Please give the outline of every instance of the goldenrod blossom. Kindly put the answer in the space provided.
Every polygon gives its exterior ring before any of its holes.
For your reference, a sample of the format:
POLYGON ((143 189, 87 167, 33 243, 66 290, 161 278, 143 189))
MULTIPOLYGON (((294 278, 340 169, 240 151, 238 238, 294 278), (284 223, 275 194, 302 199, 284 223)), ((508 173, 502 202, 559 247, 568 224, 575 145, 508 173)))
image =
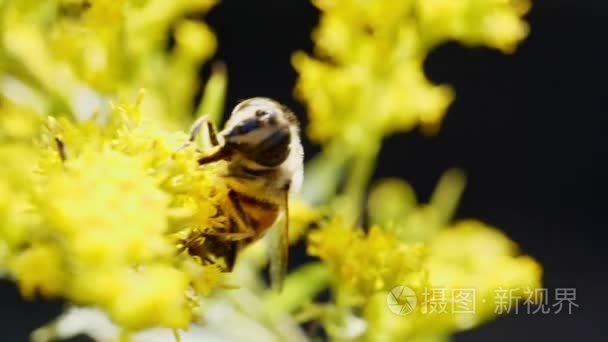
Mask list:
POLYGON ((426 273, 422 267, 425 259, 425 249, 419 245, 410 246, 399 241, 397 237, 375 226, 367 234, 345 227, 338 222, 333 222, 309 234, 308 253, 321 258, 330 268, 339 305, 360 305, 368 300, 374 294, 382 291, 386 291, 397 284, 408 284, 414 288, 422 288, 426 282, 426 273))
MULTIPOLYGON (((66 119, 49 119, 47 132, 39 139, 39 150, 21 171, 7 180, 9 186, 23 176, 32 184, 19 192, 27 205, 19 212, 9 213, 8 218, 14 220, 23 216, 16 225, 3 225, 0 236, 7 249, 5 261, 24 295, 31 298, 38 293, 48 297, 63 296, 77 303, 98 306, 106 310, 115 321, 125 328, 138 329, 153 326, 186 328, 193 314, 186 293, 191 282, 198 293, 208 293, 219 281, 216 267, 202 265, 201 260, 180 252, 175 233, 185 234, 200 227, 212 227, 217 203, 225 193, 217 179, 222 165, 211 168, 198 168, 193 145, 177 152, 186 137, 185 133, 166 133, 153 122, 141 117, 137 105, 114 105, 105 128, 92 121, 73 123, 66 119)), ((20 196, 12 194, 13 201, 20 196)))
POLYGON ((324 142, 337 139, 352 145, 365 144, 375 137, 412 129, 418 124, 435 131, 453 97, 452 89, 443 85, 434 85, 426 79, 423 70, 423 62, 432 48, 445 41, 452 39, 469 44, 486 45, 510 52, 527 33, 527 26, 520 18, 529 8, 529 0, 420 0, 390 1, 317 0, 312 2, 322 11, 320 23, 313 36, 315 43, 315 58, 300 52, 294 55, 293 64, 300 74, 295 93, 307 104, 311 122, 308 132, 315 141, 324 142))

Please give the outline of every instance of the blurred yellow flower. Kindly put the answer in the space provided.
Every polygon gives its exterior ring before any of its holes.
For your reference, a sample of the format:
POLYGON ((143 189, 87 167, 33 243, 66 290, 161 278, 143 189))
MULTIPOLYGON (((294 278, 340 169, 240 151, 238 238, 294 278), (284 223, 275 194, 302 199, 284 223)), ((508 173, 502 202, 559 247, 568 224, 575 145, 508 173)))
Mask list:
POLYGON ((293 64, 300 74, 295 94, 306 103, 311 120, 308 132, 311 138, 318 142, 339 141, 354 147, 369 143, 375 138, 397 132, 410 130, 419 125, 431 132, 435 131, 454 95, 450 87, 429 83, 423 71, 423 62, 432 48, 445 41, 454 39, 470 45, 486 45, 510 52, 529 30, 521 18, 530 5, 528 0, 417 0, 393 1, 315 0, 314 4, 322 11, 320 22, 313 36, 315 43, 315 58, 300 51, 293 56, 293 64))
POLYGON ((220 282, 217 267, 202 265, 200 259, 180 252, 179 243, 173 236, 177 231, 186 234, 201 227, 215 226, 217 204, 226 193, 218 179, 222 170, 221 165, 199 168, 193 145, 176 152, 187 137, 184 133, 167 133, 155 122, 143 117, 139 112, 138 101, 136 105, 125 104, 113 105, 105 126, 99 126, 93 119, 76 124, 65 118, 57 120, 50 118, 45 125, 47 130, 38 138, 36 153, 28 153, 31 143, 0 143, 0 153, 16 162, 12 168, 4 169, 0 189, 7 193, 6 202, 0 201, 3 222, 0 226, 0 239, 3 244, 3 262, 17 282, 24 296, 31 298, 38 294, 49 297, 60 296, 80 304, 97 306, 105 310, 115 322, 128 329, 135 330, 153 326, 187 328, 192 316, 192 308, 187 292, 191 283, 196 294, 207 294, 220 282))
POLYGON ((108 112, 108 101, 133 96, 143 87, 149 90, 142 107, 149 116, 163 121, 168 125, 178 124, 182 129, 193 112, 192 103, 199 86, 197 69, 212 56, 216 47, 215 37, 204 23, 182 20, 185 15, 205 14, 218 1, 212 0, 177 0, 173 1, 155 0, 122 0, 118 1, 98 0, 55 0, 42 2, 9 0, 3 2, 0 18, 3 24, 0 30, 0 70, 2 75, 9 75, 22 82, 39 98, 42 114, 72 114, 79 118, 88 118, 96 112, 108 112), (174 25, 175 25, 175 49, 166 49, 174 25))
POLYGON ((478 298, 477 312, 480 316, 468 324, 476 324, 486 316, 492 316, 494 308, 494 292, 500 288, 516 290, 512 295, 524 298, 523 294, 526 289, 535 289, 541 287, 542 267, 531 257, 519 255, 516 244, 507 238, 502 232, 477 221, 463 221, 440 231, 430 244, 429 273, 430 283, 437 287, 456 288, 475 288, 478 298))
MULTIPOLYGON (((360 310, 367 326, 360 336, 363 340, 416 340, 441 339, 453 332, 472 328, 497 316, 495 296, 500 290, 509 293, 503 304, 513 308, 523 303, 527 293, 541 287, 542 267, 531 257, 519 255, 517 245, 496 229, 474 220, 449 223, 464 185, 464 176, 460 170, 450 170, 441 178, 429 204, 423 205, 417 203, 415 195, 409 184, 397 179, 382 180, 373 188, 370 195, 368 209, 373 226, 368 233, 346 226, 336 219, 308 234, 308 253, 319 257, 329 268, 331 289, 337 306, 344 309, 336 312, 342 320, 347 320, 345 308, 356 312, 360 310), (387 300, 390 290, 402 286, 411 289, 419 305, 405 315, 399 315, 388 309, 387 300), (460 306, 458 290, 468 295, 475 308, 468 312, 453 312, 452 308, 460 306), (445 310, 434 310, 433 305, 440 301, 445 310)), ((334 323, 326 322, 330 331, 334 323)))
POLYGON ((308 239, 308 254, 317 256, 329 266, 332 277, 332 285, 336 292, 338 304, 347 306, 362 305, 374 294, 382 291, 386 291, 397 284, 408 284, 410 287, 420 289, 426 284, 426 272, 423 266, 426 255, 425 250, 421 245, 411 246, 403 243, 395 236, 375 226, 366 234, 344 226, 338 222, 333 222, 310 233, 308 239))
POLYGON ((29 299, 33 299, 38 292, 47 297, 54 297, 59 295, 65 285, 65 275, 60 254, 56 246, 49 244, 37 244, 32 246, 15 256, 9 266, 11 271, 17 279, 22 295, 29 299))

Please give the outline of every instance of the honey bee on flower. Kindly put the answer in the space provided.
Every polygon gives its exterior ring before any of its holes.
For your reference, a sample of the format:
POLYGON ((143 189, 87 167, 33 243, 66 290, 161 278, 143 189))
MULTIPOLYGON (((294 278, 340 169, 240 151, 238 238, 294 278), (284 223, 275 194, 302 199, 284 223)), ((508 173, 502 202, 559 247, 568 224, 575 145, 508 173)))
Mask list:
POLYGON ((242 102, 235 107, 224 129, 218 134, 206 116, 201 117, 193 126, 190 141, 194 141, 201 130, 205 131, 213 147, 209 151, 205 151, 197 163, 204 165, 222 160, 228 162, 227 172, 222 177, 228 188, 227 199, 221 203, 218 209, 220 214, 226 217, 225 225, 217 227, 210 227, 193 233, 182 242, 183 247, 191 254, 200 256, 204 263, 212 263, 214 258, 222 258, 225 264, 225 271, 231 271, 239 251, 260 238, 276 223, 276 227, 270 231, 273 242, 269 247, 271 280, 279 289, 286 272, 288 240, 288 195, 290 191, 297 191, 301 184, 303 173, 303 150, 299 136, 299 124, 294 114, 284 106, 270 99, 264 98, 252 98, 242 102))
MULTIPOLYGON (((210 78, 201 84, 203 65, 213 57, 219 39, 202 19, 218 0, 141 1, 67 0, 45 2, 5 0, 0 8, 1 32, 0 123, 0 254, 0 273, 15 282, 24 298, 61 298, 72 305, 62 316, 32 333, 32 341, 50 341, 83 333, 99 341, 194 340, 395 340, 444 340, 453 332, 471 328, 497 315, 489 304, 479 305, 477 313, 467 318, 460 315, 396 315, 387 307, 386 294, 396 286, 406 286, 421 295, 426 288, 477 288, 480 299, 492 295, 497 286, 534 289, 540 286, 542 267, 533 259, 519 253, 515 244, 494 228, 477 221, 451 222, 465 181, 451 172, 442 178, 429 203, 419 203, 412 187, 398 177, 370 186, 385 136, 421 127, 425 133, 436 133, 455 93, 450 86, 429 81, 423 66, 430 51, 447 41, 492 47, 510 53, 529 31, 523 16, 531 1, 469 0, 414 0, 402 1, 314 0, 319 16, 311 52, 296 52, 291 61, 298 74, 295 94, 307 109, 308 139, 320 145, 320 153, 309 162, 303 194, 289 198, 301 185, 303 154, 298 121, 289 109, 269 98, 252 98, 237 104, 226 124, 217 132, 212 123, 224 112, 228 75, 222 61, 212 66, 210 78), (286 276, 289 242, 301 241, 314 261, 299 264, 286 276), (262 270, 269 260, 271 283, 283 292, 269 291, 262 270), (253 242, 266 238, 269 259, 262 258, 253 242), (232 271, 238 258, 239 266, 232 278, 221 273, 232 271), (189 133, 182 131, 198 116, 189 133)), ((278 22, 247 13, 262 24, 235 26, 253 29, 278 22)), ((256 5, 262 15, 273 12, 256 5)))

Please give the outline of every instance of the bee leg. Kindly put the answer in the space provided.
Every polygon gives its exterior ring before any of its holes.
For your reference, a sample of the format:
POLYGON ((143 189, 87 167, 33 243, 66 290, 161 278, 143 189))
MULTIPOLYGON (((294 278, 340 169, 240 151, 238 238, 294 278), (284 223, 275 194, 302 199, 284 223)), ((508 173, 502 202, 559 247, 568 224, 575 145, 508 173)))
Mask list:
POLYGON ((200 131, 204 126, 209 124, 210 125, 206 127, 213 127, 210 124, 209 120, 207 115, 203 115, 198 119, 194 122, 191 128, 189 137, 188 144, 194 142, 200 131))
POLYGON ((228 231, 209 231, 205 232, 205 235, 212 236, 219 236, 226 241, 239 241, 252 238, 255 236, 256 232, 248 217, 244 211, 240 203, 240 197, 236 191, 230 190, 228 194, 228 198, 229 200, 225 207, 227 216, 231 217, 228 227, 228 231))
POLYGON ((238 250, 238 242, 236 241, 230 241, 229 244, 228 251, 227 249, 225 256, 224 254, 224 259, 226 266, 226 272, 232 272, 233 269, 235 264, 238 250))
POLYGON ((217 137, 217 133, 215 129, 215 128, 211 122, 207 121, 206 123, 207 127, 207 131, 209 140, 212 146, 214 146, 214 147, 219 145, 219 142, 217 137))
POLYGON ((202 157, 198 159, 198 165, 202 165, 222 160, 230 159, 231 155, 232 157, 232 153, 229 149, 223 148, 217 148, 217 146, 215 151, 209 154, 206 154, 202 157))
POLYGON ((205 232, 206 233, 201 233, 200 237, 196 238, 197 242, 187 246, 188 252, 191 255, 199 257, 203 265, 216 265, 220 266, 222 272, 231 272, 236 260, 238 249, 238 243, 235 241, 226 241, 221 233, 214 234, 205 232), (218 259, 219 258, 223 259, 225 264, 224 267, 217 263, 218 259))
POLYGON ((59 155, 62 161, 65 162, 67 158, 67 154, 66 147, 64 141, 60 138, 56 136, 54 139, 56 144, 59 155))
POLYGON ((217 133, 214 126, 209 120, 209 115, 203 115, 198 119, 194 122, 191 128, 189 137, 188 141, 183 144, 178 148, 176 152, 181 150, 187 147, 193 143, 196 139, 202 129, 205 128, 206 130, 208 140, 213 147, 219 146, 219 142, 217 137, 217 133))

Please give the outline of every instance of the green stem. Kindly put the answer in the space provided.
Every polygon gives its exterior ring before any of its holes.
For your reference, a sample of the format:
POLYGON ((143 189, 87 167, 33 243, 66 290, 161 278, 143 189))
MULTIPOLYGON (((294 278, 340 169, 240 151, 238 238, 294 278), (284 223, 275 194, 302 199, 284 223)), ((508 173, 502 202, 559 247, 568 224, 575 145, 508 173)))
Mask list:
POLYGON ((320 292, 326 288, 329 283, 330 273, 326 265, 321 263, 308 263, 291 272, 285 281, 284 287, 280 294, 275 291, 269 291, 265 297, 265 302, 268 312, 271 317, 276 317, 281 314, 295 312, 314 301, 314 297, 320 292))
POLYGON ((309 203, 315 205, 324 205, 337 193, 340 181, 343 176, 345 166, 350 158, 348 152, 346 152, 342 144, 334 142, 323 148, 322 152, 306 163, 304 184, 301 191, 301 197, 309 203))
POLYGON ((368 186, 373 175, 376 160, 381 147, 381 142, 378 138, 366 143, 364 147, 357 150, 352 161, 350 173, 347 180, 343 194, 340 200, 338 211, 349 225, 354 226, 359 223, 362 216, 362 210, 368 186))
POLYGON ((196 114, 197 118, 205 115, 209 115, 209 119, 215 124, 216 128, 221 121, 224 108, 227 85, 228 82, 226 65, 222 62, 217 62, 213 64, 212 73, 204 88, 202 99, 197 109, 196 114))

